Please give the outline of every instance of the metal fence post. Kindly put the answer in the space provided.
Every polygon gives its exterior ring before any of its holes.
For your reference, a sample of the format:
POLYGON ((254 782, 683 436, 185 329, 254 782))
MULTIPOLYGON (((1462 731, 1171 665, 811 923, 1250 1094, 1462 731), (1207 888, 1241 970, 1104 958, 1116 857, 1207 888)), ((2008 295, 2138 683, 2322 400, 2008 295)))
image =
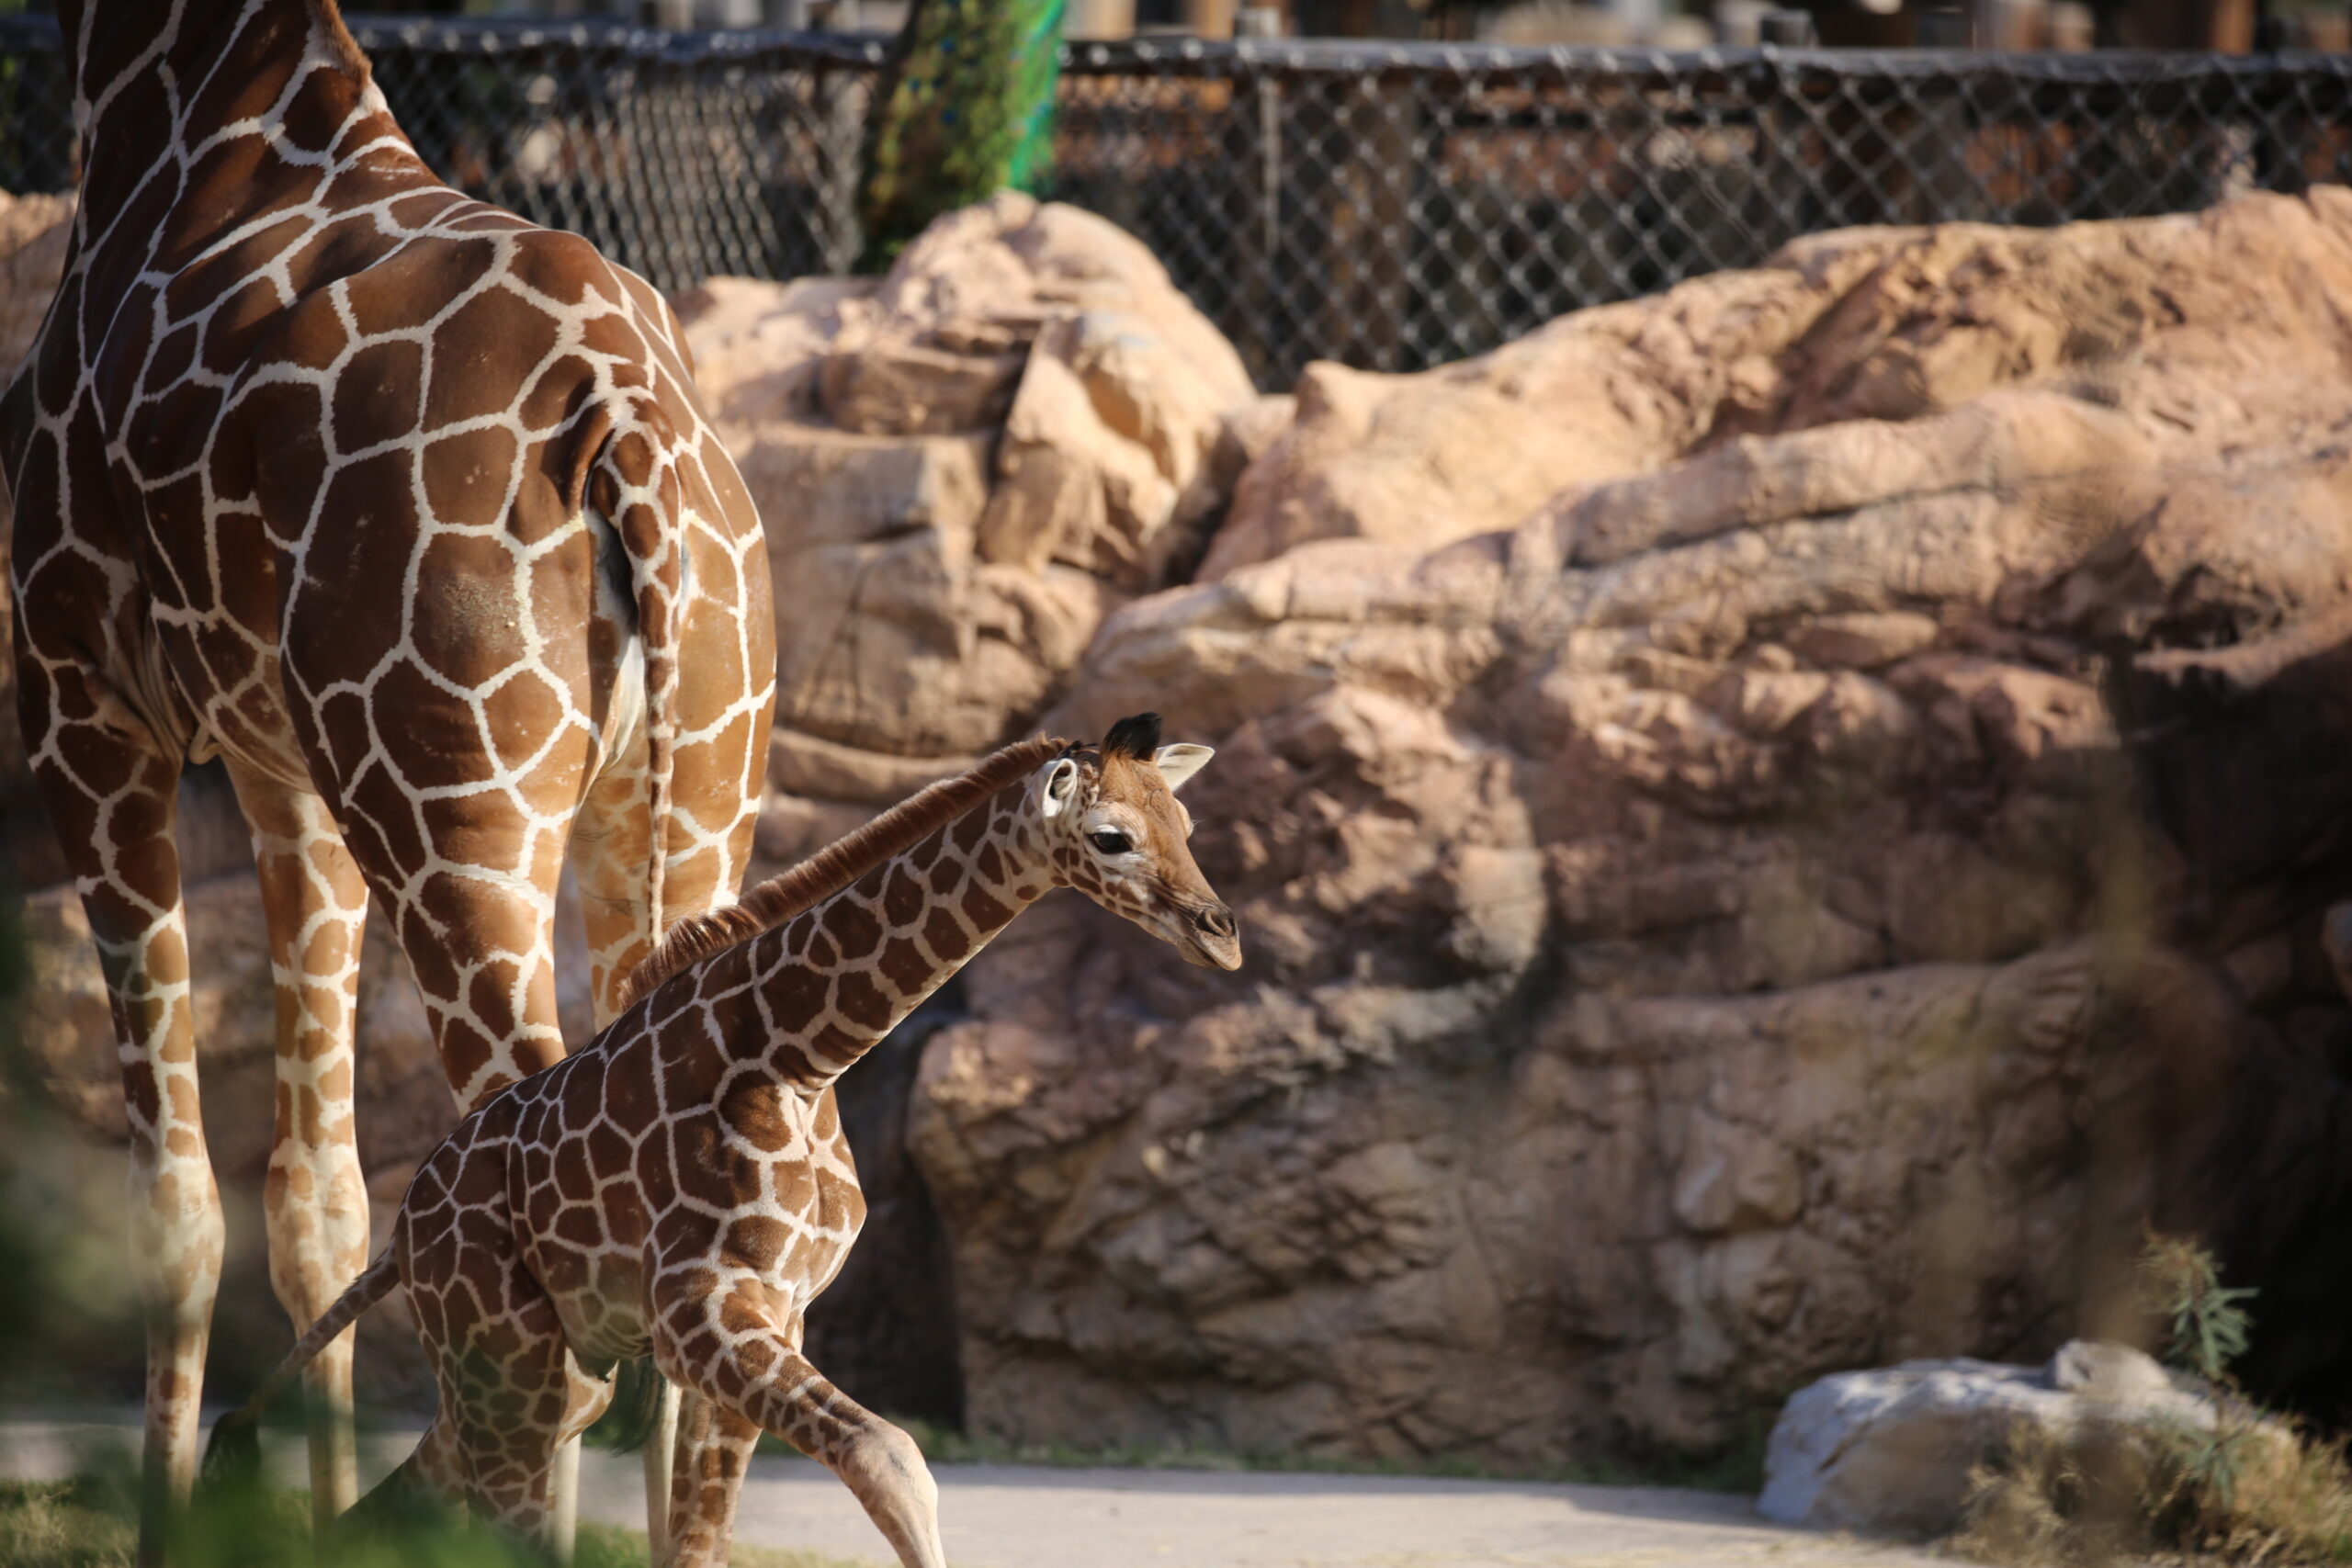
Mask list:
POLYGON ((822 271, 838 276, 852 271, 865 244, 858 204, 866 115, 880 74, 879 45, 874 61, 863 71, 839 66, 821 68, 814 75, 820 123, 821 168, 811 172, 809 185, 820 205, 822 216, 819 224, 822 271))
POLYGON ((1240 323, 1238 346, 1252 375, 1263 385, 1278 384, 1284 371, 1273 362, 1272 346, 1280 341, 1283 220, 1283 87, 1270 60, 1253 51, 1237 56, 1233 82, 1237 111, 1234 122, 1246 130, 1246 155, 1242 163, 1248 202, 1243 222, 1237 225, 1235 253, 1240 281, 1238 302, 1240 323))

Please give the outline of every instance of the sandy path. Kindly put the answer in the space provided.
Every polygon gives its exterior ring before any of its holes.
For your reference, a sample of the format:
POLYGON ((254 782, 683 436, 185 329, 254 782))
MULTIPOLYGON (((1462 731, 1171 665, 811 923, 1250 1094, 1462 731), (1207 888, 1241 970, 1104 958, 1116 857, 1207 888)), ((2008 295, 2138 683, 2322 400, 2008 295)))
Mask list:
MULTIPOLYGON (((1746 1496, 1671 1489, 1260 1472, 938 1465, 944 1542, 956 1568, 1711 1568, 1755 1563, 1784 1568, 1919 1568, 1950 1562, 1904 1549, 1781 1529, 1757 1519, 1746 1496)), ((882 1565, 888 1551, 847 1491, 823 1469, 799 1459, 760 1457, 746 1482, 737 1536, 747 1543, 803 1549, 882 1565)), ((130 1421, 0 1421, 0 1474, 30 1480, 62 1477, 94 1450, 122 1450, 135 1437, 130 1421)), ((641 1529, 642 1488, 636 1459, 592 1452, 583 1461, 582 1517, 641 1529)), ((366 1480, 382 1472, 413 1439, 390 1433, 364 1444, 366 1480)), ((273 1439, 272 1461, 290 1483, 301 1483, 297 1445, 273 1439)))

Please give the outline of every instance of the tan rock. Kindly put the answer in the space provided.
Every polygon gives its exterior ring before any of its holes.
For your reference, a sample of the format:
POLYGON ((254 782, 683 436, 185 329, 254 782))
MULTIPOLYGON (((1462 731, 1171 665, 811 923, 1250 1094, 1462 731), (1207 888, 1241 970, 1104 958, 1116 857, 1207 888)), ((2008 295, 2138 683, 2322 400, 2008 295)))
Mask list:
POLYGON ((1023 370, 1025 356, 1014 352, 979 355, 952 352, 900 337, 885 335, 831 344, 818 371, 819 401, 823 412, 843 430, 868 434, 949 434, 1001 424, 1023 370))
MULTIPOLYGON (((1570 318, 1482 360, 1408 378, 1315 368, 1287 429, 1251 463, 1200 580, 1123 604, 1103 622, 1046 725, 1080 734, 1144 706, 1219 754, 1189 790, 1198 856, 1248 933, 1244 971, 1206 976, 1077 900, 967 970, 970 1018, 933 1038, 919 1077, 910 1134, 955 1248, 971 1421, 1015 1440, 1204 1441, 1555 1463, 1602 1452, 1718 1450, 1758 1411, 1824 1372, 1913 1355, 2036 1358, 2113 1314, 2143 1213, 2245 1239, 2233 1282, 2289 1281, 2343 1218, 2324 1179, 2348 1137, 2325 1064, 2351 1024, 2335 975, 2352 919, 2321 927, 2343 878, 2341 682, 2352 679, 2352 495, 2334 428, 2352 409, 2328 321, 2352 293, 2352 200, 2240 201, 2195 217, 2053 231, 1871 231, 1796 244, 1768 267, 1570 318)), ((2284 1354, 2352 1357, 2335 1319, 2315 1312, 2278 1325, 2284 1354)))
MULTIPOLYGON (((790 554, 821 544, 881 539, 916 527, 944 530, 967 543, 987 502, 990 440, 984 434, 874 436, 811 425, 770 428, 732 445, 732 453, 763 519, 780 594, 793 592, 785 562, 790 554)), ((780 636, 799 607, 778 610, 780 636)))
POLYGON ((740 434, 760 422, 808 417, 817 412, 819 380, 831 343, 841 331, 843 308, 870 295, 876 284, 868 279, 808 277, 785 283, 724 276, 710 278, 674 302, 695 358, 696 381, 706 404, 740 461, 740 434))
POLYGON ((1824 615, 1791 629, 1789 645, 1804 657, 1823 667, 1873 671, 1934 647, 1939 634, 1938 625, 1928 616, 1902 610, 1824 615))
POLYGON ((1058 359, 1042 355, 1023 378, 998 452, 998 483, 978 528, 978 548, 982 559, 1035 572, 1057 556, 1090 551, 1091 541, 1108 527, 1107 496, 1099 464, 1073 447, 1083 444, 1098 457, 1105 452, 1125 470, 1129 484, 1152 473, 1138 453, 1109 439, 1079 378, 1058 359))
POLYGON ((778 790, 819 799, 878 807, 892 805, 939 778, 967 771, 979 761, 978 756, 911 758, 859 750, 780 726, 771 733, 768 759, 768 780, 778 790))
POLYGON ((38 330, 62 274, 70 239, 75 200, 72 196, 40 194, 12 195, 0 191, 0 375, 13 376, 38 330))
POLYGON ((772 791, 763 801, 755 832, 754 849, 760 875, 773 875, 794 865, 865 823, 874 813, 870 807, 858 804, 820 800, 772 791))
POLYGON ((779 712, 795 731, 881 755, 952 765, 1024 729, 1054 698, 1108 608, 1165 583, 1196 558, 1238 472, 1259 403, 1237 356, 1140 244, 1099 218, 1011 194, 944 219, 912 243, 878 285, 812 280, 782 288, 714 279, 683 310, 706 395, 763 514, 776 585, 779 712))

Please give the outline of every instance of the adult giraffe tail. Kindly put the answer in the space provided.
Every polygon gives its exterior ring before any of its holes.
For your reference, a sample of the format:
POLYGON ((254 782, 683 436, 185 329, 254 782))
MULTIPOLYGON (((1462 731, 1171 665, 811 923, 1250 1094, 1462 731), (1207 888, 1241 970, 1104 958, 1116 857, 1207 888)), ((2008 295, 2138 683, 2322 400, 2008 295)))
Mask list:
POLYGON ((207 1483, 248 1479, 259 1470, 258 1421, 274 1401, 333 1340, 400 1284, 399 1269, 390 1247, 380 1253, 297 1343, 243 1404, 220 1418, 214 1426, 202 1465, 207 1483))
MULTIPOLYGON (((673 792, 678 659, 684 570, 686 492, 676 462, 657 457, 653 434, 663 452, 674 450, 675 434, 659 406, 648 400, 630 411, 634 424, 611 428, 598 445, 585 499, 613 526, 628 560, 644 665, 648 770, 649 839, 647 888, 649 957, 660 949, 667 928, 665 889, 668 831, 673 792)), ((623 1361, 612 1406, 600 1425, 600 1439, 623 1452, 645 1449, 651 1442, 661 1415, 663 1381, 646 1357, 623 1361)))
POLYGON ((659 946, 666 928, 665 886, 677 728, 678 656, 684 575, 686 487, 674 457, 675 434, 660 406, 648 398, 628 411, 628 419, 609 424, 595 446, 584 500, 612 525, 627 559, 644 670, 648 767, 649 832, 647 886, 649 953, 659 946))

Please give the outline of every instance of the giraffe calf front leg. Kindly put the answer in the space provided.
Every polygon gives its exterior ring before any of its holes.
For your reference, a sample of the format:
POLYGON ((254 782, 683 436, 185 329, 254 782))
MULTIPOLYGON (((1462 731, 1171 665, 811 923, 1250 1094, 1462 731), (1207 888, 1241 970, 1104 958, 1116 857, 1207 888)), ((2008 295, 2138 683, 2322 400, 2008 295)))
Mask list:
MULTIPOLYGON (((723 1288, 699 1301, 672 1303, 661 1315, 664 1328, 674 1323, 689 1331, 671 1341, 657 1334, 656 1359, 666 1375, 831 1468, 852 1491, 907 1568, 946 1568, 937 1521, 938 1489, 919 1447, 910 1435, 851 1400, 813 1367, 769 1314, 752 1302, 759 1287, 747 1280, 729 1292, 723 1288)), ((679 1548, 717 1539, 718 1558, 673 1557, 673 1568, 723 1562, 737 1485, 718 1488, 729 1518, 718 1531, 701 1519, 673 1520, 679 1548)))
POLYGON ((741 1483, 762 1431, 753 1422, 699 1394, 682 1401, 676 1434, 680 1463, 672 1471, 662 1543, 651 1554, 657 1568, 702 1567, 727 1563, 741 1483))

